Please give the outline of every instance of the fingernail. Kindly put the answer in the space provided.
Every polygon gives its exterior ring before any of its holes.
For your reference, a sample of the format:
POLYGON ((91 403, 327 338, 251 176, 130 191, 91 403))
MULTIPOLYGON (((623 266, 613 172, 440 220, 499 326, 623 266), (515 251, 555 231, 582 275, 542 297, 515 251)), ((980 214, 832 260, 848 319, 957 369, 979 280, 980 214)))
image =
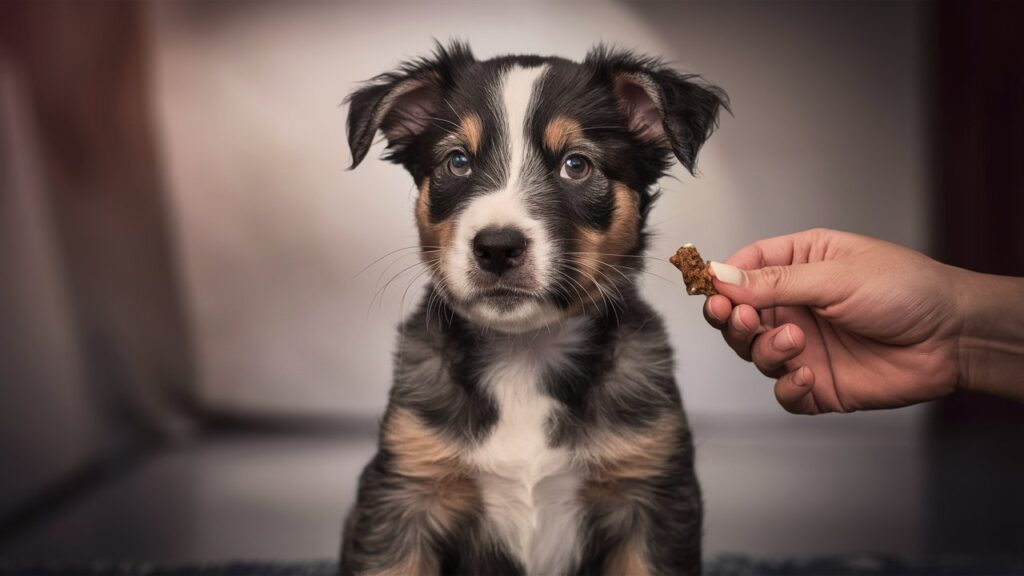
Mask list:
POLYGON ((777 351, 783 352, 790 350, 795 347, 795 343, 790 332, 790 327, 786 326, 783 330, 778 333, 772 340, 772 347, 777 351))
POLYGON ((724 283, 738 286, 743 284, 744 274, 742 270, 734 266, 719 262, 712 261, 709 265, 709 268, 714 277, 724 283))

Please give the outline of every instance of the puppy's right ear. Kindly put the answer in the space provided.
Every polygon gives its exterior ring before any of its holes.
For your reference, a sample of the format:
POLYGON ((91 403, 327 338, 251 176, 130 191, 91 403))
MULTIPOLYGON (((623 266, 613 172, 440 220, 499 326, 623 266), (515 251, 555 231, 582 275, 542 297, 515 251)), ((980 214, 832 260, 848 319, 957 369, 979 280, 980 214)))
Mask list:
POLYGON ((350 94, 345 100, 349 107, 347 123, 348 141, 352 157, 351 169, 357 167, 365 157, 378 130, 382 131, 388 143, 385 159, 405 165, 409 147, 430 125, 442 100, 444 91, 450 88, 460 67, 476 61, 468 46, 460 42, 452 42, 447 48, 438 43, 432 56, 401 64, 395 71, 384 73, 372 79, 363 87, 350 94))

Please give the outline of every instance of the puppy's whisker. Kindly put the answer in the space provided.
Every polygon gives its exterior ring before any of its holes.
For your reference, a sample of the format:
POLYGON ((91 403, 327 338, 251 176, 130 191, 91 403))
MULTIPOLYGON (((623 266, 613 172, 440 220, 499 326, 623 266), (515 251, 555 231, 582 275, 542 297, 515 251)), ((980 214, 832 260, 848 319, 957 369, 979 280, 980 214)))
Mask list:
POLYGON ((579 129, 584 132, 596 130, 616 130, 623 131, 626 129, 622 126, 618 125, 597 125, 593 126, 584 126, 579 129))
MULTIPOLYGON (((439 282, 435 282, 428 298, 425 314, 425 325, 428 332, 429 332, 431 316, 431 311, 434 303, 439 297, 439 290, 438 286, 439 282)), ((439 326, 440 324, 440 306, 439 308, 439 326)))
MULTIPOLYGON (((583 293, 587 295, 593 304, 595 308, 599 310, 600 306, 597 302, 593 297, 592 292, 586 288, 583 284, 571 276, 563 272, 562 275, 572 283, 576 286, 583 290, 583 293)), ((581 306, 585 309, 585 305, 581 296, 580 300, 581 306)), ((577 271, 576 269, 570 267, 570 270, 577 271)))
POLYGON ((610 278, 599 269, 595 269, 593 272, 599 275, 607 281, 607 287, 614 289, 617 295, 620 302, 625 302, 625 297, 622 293, 619 286, 615 281, 610 278))
POLYGON ((441 122, 452 126, 457 129, 461 129, 461 126, 455 122, 443 118, 432 116, 424 116, 424 118, 437 122, 441 122))
MULTIPOLYGON (((581 293, 577 287, 583 288, 577 281, 567 274, 560 272, 560 275, 566 279, 570 282, 569 286, 573 289, 577 296, 581 309, 585 310, 587 304, 584 302, 583 293, 581 293)), ((566 293, 567 300, 570 297, 566 291, 566 293)), ((584 288, 584 293, 587 292, 584 288)))
POLYGON ((446 104, 456 117, 460 117, 461 115, 459 113, 448 98, 444 97, 443 99, 442 97, 443 102, 446 104))
POLYGON ((403 292, 399 308, 399 318, 403 319, 405 315, 404 312, 405 302, 409 291, 420 277, 431 272, 430 266, 426 267, 411 278, 403 292))
MULTIPOLYGON (((404 320, 404 309, 406 297, 409 290, 419 277, 426 273, 430 272, 429 266, 415 275, 407 285, 403 293, 399 308, 399 318, 404 320)), ((399 331, 400 339, 398 350, 398 357, 397 359, 398 365, 402 365, 402 361, 405 349, 404 342, 406 335, 404 325, 400 319, 400 327, 399 331)))
POLYGON ((579 299, 579 302, 581 309, 586 310, 586 304, 584 301, 583 296, 576 287, 577 286, 583 290, 591 300, 596 308, 599 309, 597 302, 585 287, 569 275, 560 271, 555 271, 559 276, 570 282, 570 285, 576 293, 579 299))
MULTIPOLYGON (((614 272, 621 276, 627 284, 631 284, 634 280, 627 275, 623 272, 616 266, 609 263, 598 260, 597 263, 601 266, 606 266, 614 272)), ((631 269, 627 268, 627 269, 632 271, 636 271, 635 269, 631 269)))
MULTIPOLYGON (((616 292, 618 297, 621 301, 625 301, 625 296, 623 295, 616 282, 615 282, 605 274, 598 269, 594 269, 593 272, 601 275, 616 292)), ((593 276, 571 263, 567 262, 563 262, 564 265, 582 274, 590 276, 591 280, 598 284, 593 276)), ((628 283, 632 281, 622 273, 622 275, 628 283)))
POLYGON ((418 249, 427 249, 440 250, 441 247, 437 246, 429 246, 413 245, 398 248, 390 251, 372 261, 357 272, 352 278, 354 280, 360 276, 372 267, 388 257, 401 252, 418 249))
POLYGON ((615 302, 611 294, 607 294, 598 280, 590 275, 591 282, 592 281, 604 300, 608 305, 616 319, 616 323, 619 323, 619 320, 616 307, 615 306, 615 302))
POLYGON ((447 289, 447 282, 441 273, 439 261, 432 268, 434 275, 432 279, 432 285, 425 312, 425 320, 426 328, 429 329, 431 316, 431 310, 436 300, 438 306, 437 310, 438 314, 438 325, 440 326, 442 317, 441 316, 443 302, 443 291, 447 289))
POLYGON ((672 266, 670 262, 666 259, 643 255, 617 254, 611 253, 589 252, 566 251, 565 254, 572 255, 599 256, 605 256, 622 258, 641 259, 655 261, 665 265, 672 266))
MULTIPOLYGON (((620 264, 613 264, 601 260, 597 260, 598 264, 609 267, 613 269, 625 277, 621 270, 625 270, 651 276, 661 280, 673 286, 678 287, 678 283, 658 274, 647 270, 643 268, 638 268, 620 264)), ((627 277, 627 281, 633 281, 627 277)))
MULTIPOLYGON (((632 255, 594 252, 563 252, 567 255, 592 256, 602 256, 651 260, 658 262, 663 265, 666 265, 673 270, 675 270, 674 266, 666 260, 658 258, 642 255, 632 255)), ((597 260, 598 263, 602 265, 634 271, 657 278, 673 286, 677 286, 677 283, 665 277, 641 267, 635 267, 626 265, 621 263, 616 265, 602 260, 597 260)))
MULTIPOLYGON (((407 252, 397 256, 385 266, 378 276, 375 282, 375 288, 379 287, 382 278, 390 271, 393 266, 403 259, 411 255, 411 254, 407 252)), ((440 249, 435 250, 425 250, 419 254, 422 256, 434 253, 440 253, 440 249)), ((429 259, 429 255, 425 257, 429 259)))
POLYGON ((423 266, 424 262, 416 262, 393 275, 383 286, 378 289, 370 303, 367 312, 367 317, 368 319, 374 303, 377 300, 379 295, 378 312, 382 311, 384 298, 388 287, 401 276, 414 268, 418 266, 423 266))
POLYGON ((568 268, 580 274, 590 281, 598 291, 603 300, 611 310, 618 324, 619 320, 616 304, 620 302, 620 297, 624 303, 624 296, 619 292, 617 296, 608 292, 603 284, 599 281, 590 273, 572 265, 563 264, 568 268))

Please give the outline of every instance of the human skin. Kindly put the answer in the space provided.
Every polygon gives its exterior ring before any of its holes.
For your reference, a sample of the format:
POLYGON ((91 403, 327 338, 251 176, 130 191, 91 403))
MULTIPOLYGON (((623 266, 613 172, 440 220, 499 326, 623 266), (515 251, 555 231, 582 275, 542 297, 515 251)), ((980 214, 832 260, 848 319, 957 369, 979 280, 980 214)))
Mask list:
POLYGON ((813 414, 899 407, 939 398, 959 389, 981 391, 1024 402, 1024 279, 981 274, 942 264, 914 250, 877 239, 834 230, 816 229, 754 242, 735 253, 723 263, 713 262, 711 268, 719 294, 706 299, 704 316, 741 358, 752 362, 764 374, 774 379, 777 402, 792 413, 813 414))

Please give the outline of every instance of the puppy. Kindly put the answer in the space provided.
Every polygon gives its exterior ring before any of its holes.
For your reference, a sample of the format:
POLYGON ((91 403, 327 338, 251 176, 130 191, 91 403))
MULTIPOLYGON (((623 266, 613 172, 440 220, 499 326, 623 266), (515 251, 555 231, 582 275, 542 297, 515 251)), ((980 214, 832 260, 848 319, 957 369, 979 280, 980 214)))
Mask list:
POLYGON ((657 195, 651 188, 676 158, 691 171, 727 100, 722 90, 666 68, 659 60, 597 47, 580 64, 557 57, 505 56, 478 62, 465 44, 454 43, 373 79, 349 96, 348 137, 354 167, 364 159, 378 130, 388 140, 386 159, 406 167, 419 190, 415 212, 424 262, 430 267, 431 283, 419 308, 402 325, 389 404, 381 424, 379 451, 361 474, 357 503, 345 524, 340 571, 344 575, 464 574, 469 575, 563 574, 662 575, 698 574, 701 569, 702 499, 695 474, 691 435, 673 376, 673 354, 659 316, 639 297, 635 281, 642 267, 647 216, 657 195))

